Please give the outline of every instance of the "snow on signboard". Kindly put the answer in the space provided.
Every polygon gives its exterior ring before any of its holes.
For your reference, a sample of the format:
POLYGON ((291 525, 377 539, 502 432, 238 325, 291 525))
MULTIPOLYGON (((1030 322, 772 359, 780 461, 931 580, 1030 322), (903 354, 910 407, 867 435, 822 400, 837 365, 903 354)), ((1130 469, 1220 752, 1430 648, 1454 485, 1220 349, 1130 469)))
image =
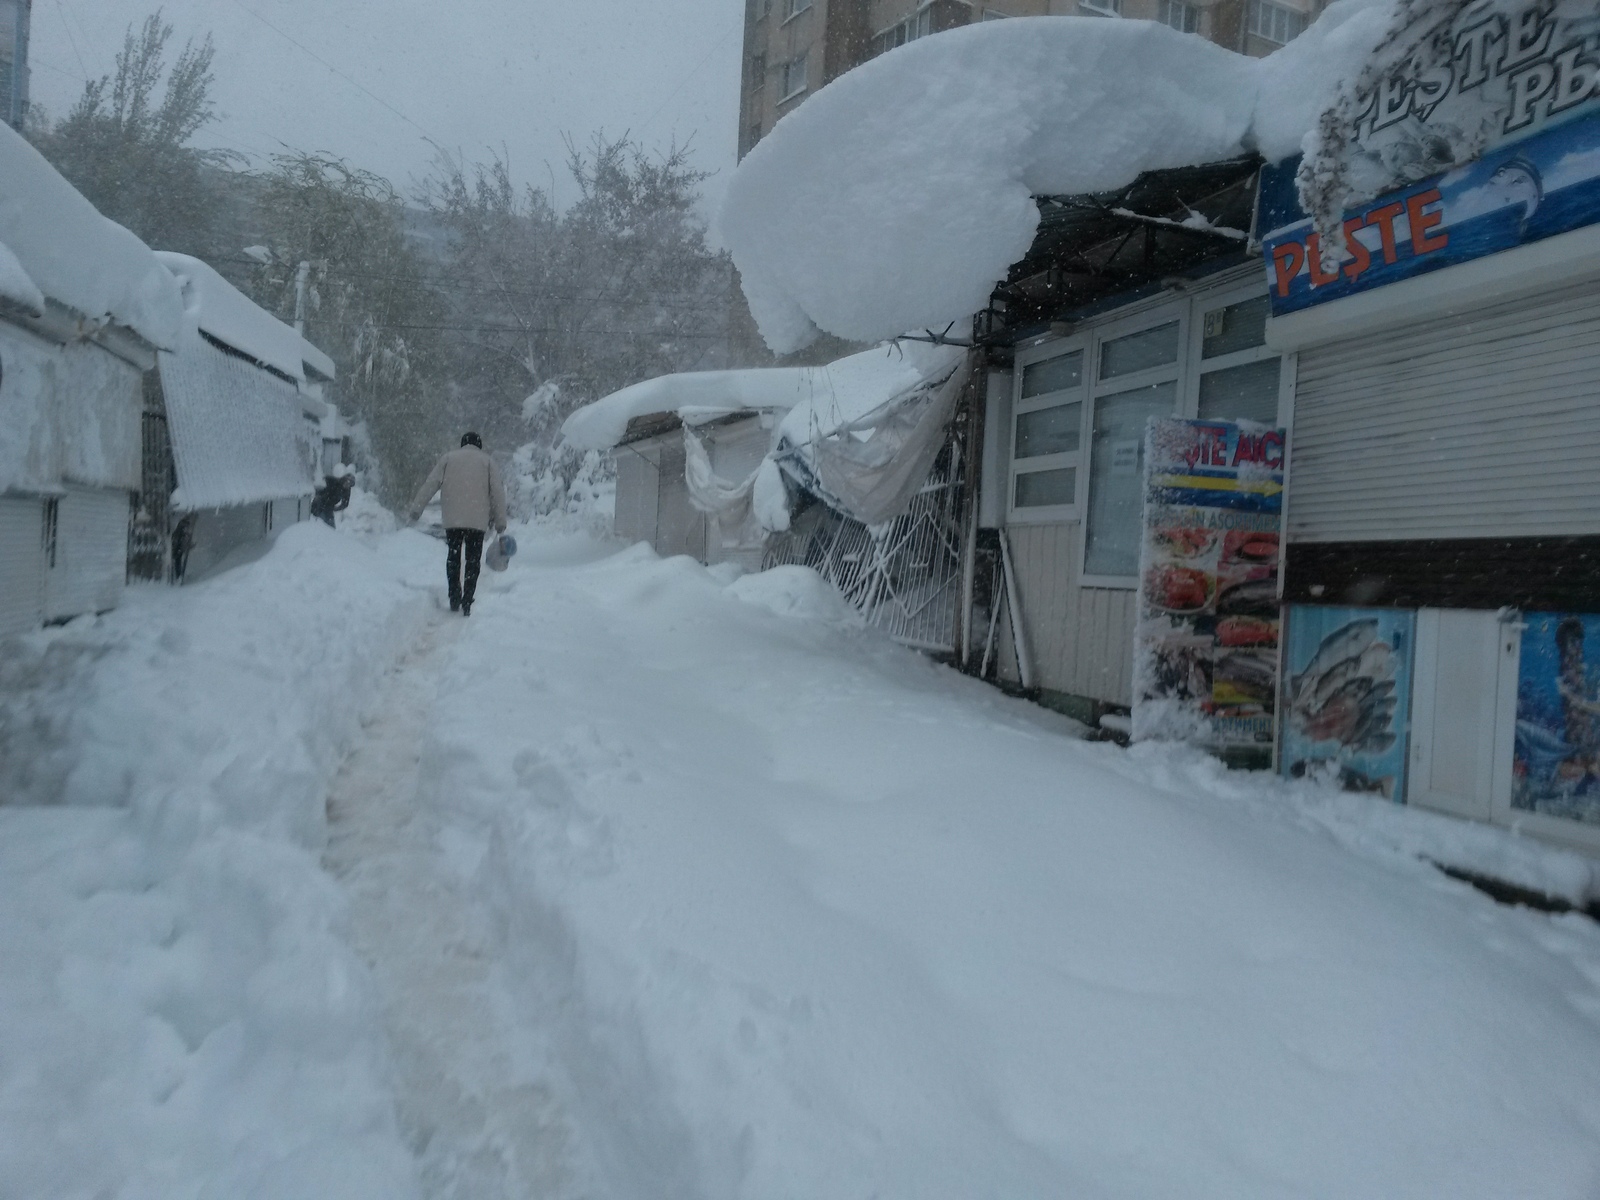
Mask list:
POLYGON ((1154 22, 1092 18, 1024 18, 978 23, 919 40, 844 74, 786 116, 746 157, 733 176, 718 222, 762 334, 774 351, 791 352, 811 342, 820 330, 863 342, 963 321, 986 305, 991 289, 1032 244, 1040 217, 1034 196, 1085 194, 1124 186, 1143 172, 1213 162, 1256 151, 1274 162, 1295 153, 1344 78, 1358 73, 1393 21, 1389 0, 1340 0, 1292 44, 1265 59, 1250 59, 1154 22))
POLYGON ((1134 737, 1187 741, 1215 748, 1246 747, 1269 750, 1274 739, 1279 635, 1278 570, 1281 531, 1285 432, 1251 423, 1155 418, 1148 423, 1143 530, 1135 651, 1134 737))

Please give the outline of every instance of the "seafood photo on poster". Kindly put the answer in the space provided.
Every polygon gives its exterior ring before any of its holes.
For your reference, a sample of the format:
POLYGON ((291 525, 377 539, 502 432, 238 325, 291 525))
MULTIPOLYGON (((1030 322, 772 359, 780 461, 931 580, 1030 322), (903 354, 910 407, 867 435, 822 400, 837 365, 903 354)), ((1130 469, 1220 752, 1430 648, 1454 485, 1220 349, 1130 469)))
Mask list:
POLYGON ((1189 741, 1213 747, 1271 748, 1277 694, 1278 584, 1284 434, 1281 430, 1241 423, 1156 418, 1149 422, 1135 657, 1134 736, 1189 741))
POLYGON ((1600 824, 1600 615, 1533 613, 1524 616, 1519 675, 1512 800, 1515 809, 1600 824))
POLYGON ((1406 611, 1296 606, 1289 609, 1286 636, 1282 770, 1287 777, 1312 776, 1336 781, 1349 790, 1376 792, 1396 801, 1404 800, 1404 769, 1406 759, 1414 614, 1406 611))

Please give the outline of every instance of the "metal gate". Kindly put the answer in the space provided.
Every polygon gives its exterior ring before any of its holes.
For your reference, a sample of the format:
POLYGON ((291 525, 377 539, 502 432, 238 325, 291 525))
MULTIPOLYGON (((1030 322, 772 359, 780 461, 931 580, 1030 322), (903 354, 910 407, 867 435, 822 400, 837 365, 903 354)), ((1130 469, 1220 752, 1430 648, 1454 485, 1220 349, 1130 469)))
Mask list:
POLYGON ((906 646, 941 654, 956 653, 962 596, 962 529, 966 487, 960 438, 953 433, 937 458, 928 479, 905 514, 879 526, 868 527, 816 501, 796 515, 789 532, 770 538, 762 566, 801 565, 817 570, 872 624, 906 646))
POLYGON ((142 462, 141 489, 129 531, 128 571, 129 577, 164 582, 169 581, 170 496, 176 485, 167 421, 164 413, 147 408, 142 415, 142 462))

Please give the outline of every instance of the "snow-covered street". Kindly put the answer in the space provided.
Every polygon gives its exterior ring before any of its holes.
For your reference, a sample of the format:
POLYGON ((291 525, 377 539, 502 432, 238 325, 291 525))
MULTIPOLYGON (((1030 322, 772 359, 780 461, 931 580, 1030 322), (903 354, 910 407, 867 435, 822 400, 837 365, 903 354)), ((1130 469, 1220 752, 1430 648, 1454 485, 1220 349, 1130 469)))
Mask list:
POLYGON ((179 594, 151 590, 114 616, 38 636, 36 651, 89 658, 71 674, 79 708, 10 690, 0 711, 9 772, 24 725, 52 749, 10 794, 72 807, 1 807, 0 1196, 441 1197, 1592 1196, 1600 1177, 1600 931, 1589 920, 1501 907, 1416 858, 1442 846, 1556 881, 1579 860, 1371 800, 1229 773, 1197 753, 1083 743, 1066 720, 998 694, 865 631, 815 577, 794 568, 752 576, 530 528, 512 571, 491 578, 470 622, 438 610, 438 543, 409 532, 367 539, 300 526, 261 561, 179 594), (125 709, 133 688, 146 714, 114 742, 95 721, 125 709), (308 802, 327 795, 326 838, 308 802))

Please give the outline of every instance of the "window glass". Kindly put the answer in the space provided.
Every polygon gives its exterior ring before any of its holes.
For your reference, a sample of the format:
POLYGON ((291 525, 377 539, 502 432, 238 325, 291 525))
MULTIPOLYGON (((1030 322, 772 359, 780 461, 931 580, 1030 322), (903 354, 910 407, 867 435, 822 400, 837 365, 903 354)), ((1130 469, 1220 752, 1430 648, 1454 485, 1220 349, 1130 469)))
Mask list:
POLYGON ((1017 419, 1015 457, 1019 459, 1053 454, 1074 452, 1079 450, 1082 402, 1074 402, 1020 414, 1017 419))
POLYGON ((1024 366, 1021 393, 1023 399, 1056 391, 1064 390, 1078 386, 1082 378, 1082 351, 1062 355, 1024 366))
POLYGON ((1171 414, 1175 409, 1177 389, 1175 382, 1167 382, 1099 398, 1095 402, 1086 529, 1085 574, 1118 577, 1136 576, 1138 567, 1143 491, 1143 460, 1146 425, 1150 417, 1171 414))
POLYGON ((1077 468, 1068 468, 1021 473, 1016 476, 1015 489, 1015 508, 1068 505, 1075 503, 1077 468))
POLYGON ((1175 363, 1179 353, 1178 322, 1169 323, 1106 342, 1101 348, 1100 379, 1105 380, 1175 363))
POLYGON ((1263 345, 1265 341, 1265 327, 1270 303, 1265 295, 1206 313, 1204 318, 1202 358, 1211 358, 1263 345))
POLYGON ((1273 358, 1206 373, 1201 376, 1197 416, 1207 420, 1249 420, 1271 425, 1277 425, 1280 367, 1280 359, 1273 358))

